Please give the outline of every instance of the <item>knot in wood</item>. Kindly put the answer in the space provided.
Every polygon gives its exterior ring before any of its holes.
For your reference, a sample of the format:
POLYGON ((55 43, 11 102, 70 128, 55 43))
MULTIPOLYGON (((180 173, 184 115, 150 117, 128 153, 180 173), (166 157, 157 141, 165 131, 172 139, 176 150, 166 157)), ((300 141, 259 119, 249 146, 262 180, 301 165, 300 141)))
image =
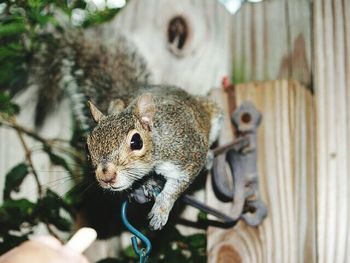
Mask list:
POLYGON ((171 48, 171 51, 177 55, 179 54, 175 53, 181 51, 184 47, 187 41, 189 34, 189 29, 188 24, 183 16, 175 16, 169 21, 168 28, 168 41, 171 48))

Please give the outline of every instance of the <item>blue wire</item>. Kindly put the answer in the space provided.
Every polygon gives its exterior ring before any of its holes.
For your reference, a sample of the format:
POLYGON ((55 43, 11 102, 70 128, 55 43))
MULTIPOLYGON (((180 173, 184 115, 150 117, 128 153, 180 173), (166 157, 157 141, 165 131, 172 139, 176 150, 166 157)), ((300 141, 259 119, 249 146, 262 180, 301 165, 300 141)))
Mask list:
POLYGON ((150 253, 152 248, 150 240, 138 230, 132 226, 129 222, 127 218, 126 211, 128 205, 128 201, 126 199, 122 204, 121 209, 121 213, 122 221, 125 226, 131 233, 135 235, 131 238, 133 249, 134 247, 135 253, 139 256, 140 260, 140 263, 145 263, 150 253), (138 238, 146 245, 146 249, 143 248, 139 249, 137 239, 138 238))

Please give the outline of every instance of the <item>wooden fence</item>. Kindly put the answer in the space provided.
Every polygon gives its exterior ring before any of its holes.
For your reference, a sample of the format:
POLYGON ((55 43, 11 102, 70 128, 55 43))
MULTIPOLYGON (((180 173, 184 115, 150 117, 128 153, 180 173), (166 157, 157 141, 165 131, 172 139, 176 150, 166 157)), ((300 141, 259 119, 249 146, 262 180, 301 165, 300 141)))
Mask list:
MULTIPOLYGON (((253 228, 241 223, 229 230, 210 227, 208 231, 208 258, 210 262, 347 262, 350 245, 349 225, 350 221, 350 139, 350 19, 350 2, 346 0, 268 0, 255 4, 245 3, 236 15, 231 15, 215 0, 190 0, 186 1, 172 0, 132 0, 113 22, 89 33, 114 47, 114 32, 123 31, 134 40, 147 59, 154 73, 154 82, 164 82, 179 85, 193 93, 203 94, 219 86, 223 76, 232 74, 236 84, 236 104, 246 100, 252 101, 263 115, 262 125, 259 129, 258 154, 259 179, 262 198, 269 208, 269 215, 260 227, 253 228), (186 31, 169 32, 169 22, 180 17, 181 23, 185 20, 186 31), (184 43, 179 45, 180 38, 184 43)), ((10 133, 0 128, 0 172, 4 172, 20 157, 15 149, 14 139, 10 133)), ((204 194, 199 194, 207 203, 229 212, 230 204, 217 203, 209 183, 204 194)), ((45 134, 68 136, 64 128, 48 126, 45 134)), ((99 244, 99 252, 94 252, 95 258, 112 255, 107 248, 108 244, 99 244)), ((221 142, 230 140, 230 134, 222 134, 221 142)), ((23 106, 30 96, 23 95, 20 99, 23 106)), ((22 115, 21 120, 29 125, 31 119, 22 115)), ((186 215, 194 217, 193 211, 187 211, 186 215)), ((56 118, 69 113, 63 110, 56 118)), ((221 99, 221 104, 225 106, 225 100, 221 99)), ((42 163, 43 169, 50 169, 42 163)))

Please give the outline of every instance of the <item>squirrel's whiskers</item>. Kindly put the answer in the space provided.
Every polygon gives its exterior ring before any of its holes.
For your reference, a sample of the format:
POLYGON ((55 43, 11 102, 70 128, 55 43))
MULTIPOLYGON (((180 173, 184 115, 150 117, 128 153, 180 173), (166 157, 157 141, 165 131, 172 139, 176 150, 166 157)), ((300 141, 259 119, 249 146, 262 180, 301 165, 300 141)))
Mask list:
MULTIPOLYGON (((152 75, 144 58, 129 38, 118 36, 112 48, 106 43, 102 43, 90 36, 81 35, 77 33, 74 38, 60 38, 55 40, 55 45, 50 45, 34 59, 33 64, 38 65, 31 74, 36 80, 39 90, 36 117, 36 122, 39 126, 45 116, 59 100, 65 97, 70 100, 73 115, 80 129, 91 132, 87 137, 87 145, 98 183, 105 189, 117 190, 127 190, 152 172, 163 176, 166 182, 163 189, 155 199, 155 203, 149 215, 151 219, 150 226, 154 229, 161 229, 167 222, 169 213, 178 197, 186 190, 205 165, 209 155, 209 148, 218 136, 222 115, 218 106, 207 97, 189 95, 184 89, 166 85, 149 85, 152 81, 152 75), (98 107, 91 102, 86 105, 89 97, 98 107), (89 118, 89 111, 93 119, 89 118)), ((144 184, 149 183, 145 179, 144 184)))
MULTIPOLYGON (((153 86, 145 85, 138 88, 124 104, 125 108, 109 115, 104 115, 93 103, 89 102, 90 112, 97 125, 87 137, 87 146, 96 174, 96 179, 101 187, 114 191, 128 190, 152 172, 163 176, 166 182, 163 189, 155 199, 155 203, 150 213, 150 226, 154 229, 160 229, 166 224, 170 212, 176 200, 188 187, 203 168, 207 162, 210 144, 218 137, 218 126, 223 116, 217 105, 206 97, 193 96, 179 88, 171 86, 153 86), (214 122, 216 127, 211 127, 214 122)), ((146 179, 141 183, 148 184, 146 179)))

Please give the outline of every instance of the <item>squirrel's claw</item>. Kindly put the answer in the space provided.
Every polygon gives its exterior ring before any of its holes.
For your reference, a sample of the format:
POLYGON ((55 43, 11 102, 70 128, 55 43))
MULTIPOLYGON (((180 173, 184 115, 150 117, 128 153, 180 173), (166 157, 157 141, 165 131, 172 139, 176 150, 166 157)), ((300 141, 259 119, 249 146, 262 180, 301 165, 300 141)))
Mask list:
POLYGON ((148 216, 149 219, 151 219, 149 225, 152 230, 161 230, 168 220, 170 210, 168 209, 163 205, 161 205, 156 202, 155 203, 151 211, 148 216))
POLYGON ((154 216, 153 216, 149 224, 150 229, 153 230, 161 230, 166 223, 167 221, 167 217, 169 216, 160 215, 156 215, 154 216))
POLYGON ((151 219, 149 225, 149 227, 153 230, 161 230, 166 223, 168 219, 168 213, 160 212, 159 211, 156 213, 150 212, 149 216, 151 219))

